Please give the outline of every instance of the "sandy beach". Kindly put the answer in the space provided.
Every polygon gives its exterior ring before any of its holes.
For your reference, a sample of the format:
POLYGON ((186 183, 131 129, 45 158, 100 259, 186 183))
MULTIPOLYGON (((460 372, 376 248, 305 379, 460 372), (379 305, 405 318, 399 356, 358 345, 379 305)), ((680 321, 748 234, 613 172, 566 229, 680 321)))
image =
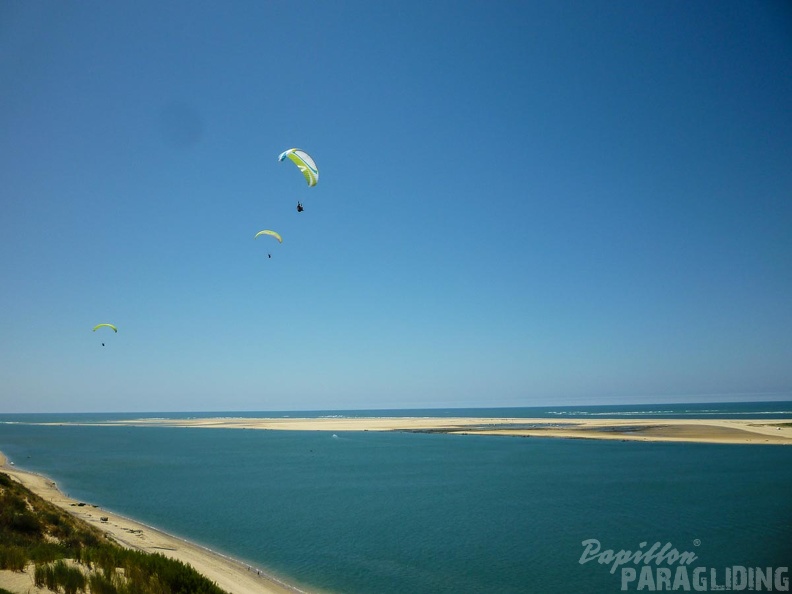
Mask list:
POLYGON ((263 430, 322 431, 336 432, 353 431, 397 431, 500 435, 509 436, 680 442, 699 442, 703 443, 792 445, 792 418, 764 419, 590 419, 571 418, 562 420, 541 418, 464 418, 400 417, 264 418, 220 417, 216 418, 150 419, 129 420, 108 423, 113 425, 251 429, 263 430))
MULTIPOLYGON (((293 594, 305 591, 280 581, 256 568, 246 565, 202 547, 88 503, 78 501, 65 496, 52 480, 40 475, 22 470, 8 463, 5 457, 0 452, 0 471, 7 474, 43 498, 62 508, 76 517, 99 529, 122 546, 147 552, 157 552, 190 565, 225 591, 235 594, 293 594)), ((47 592, 34 587, 32 572, 16 573, 9 571, 0 571, 0 587, 17 592, 47 592)))

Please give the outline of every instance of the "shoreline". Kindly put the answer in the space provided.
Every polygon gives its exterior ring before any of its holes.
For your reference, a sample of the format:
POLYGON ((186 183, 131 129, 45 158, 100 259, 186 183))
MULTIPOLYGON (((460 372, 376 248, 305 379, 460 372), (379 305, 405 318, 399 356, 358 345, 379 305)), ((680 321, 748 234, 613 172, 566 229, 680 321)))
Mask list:
MULTIPOLYGON (((159 553, 187 564, 230 594, 307 594, 307 591, 279 579, 271 574, 189 540, 167 533, 157 528, 100 507, 74 499, 61 492, 54 480, 46 476, 19 468, 8 461, 7 457, 0 451, 0 470, 41 497, 59 507, 75 517, 102 531, 109 538, 123 547, 150 553, 159 553)), ((15 573, 11 576, 18 582, 20 576, 25 576, 29 583, 26 590, 35 591, 32 575, 15 573)), ((6 578, 10 571, 0 571, 0 587, 5 587, 6 578)))
POLYGON ((258 430, 322 431, 345 432, 350 431, 411 432, 558 438, 658 442, 677 442, 766 445, 792 445, 792 417, 768 419, 664 419, 566 418, 562 420, 541 418, 404 417, 262 418, 248 417, 215 417, 174 419, 152 418, 96 423, 103 426, 143 426, 241 429, 258 430))

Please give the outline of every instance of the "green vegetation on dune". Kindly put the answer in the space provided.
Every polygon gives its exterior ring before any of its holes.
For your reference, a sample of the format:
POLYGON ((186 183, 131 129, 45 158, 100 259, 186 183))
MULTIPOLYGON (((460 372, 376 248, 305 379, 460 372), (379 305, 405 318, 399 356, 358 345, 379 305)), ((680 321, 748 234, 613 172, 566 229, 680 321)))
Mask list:
POLYGON ((212 582, 184 563, 161 555, 125 549, 106 538, 101 532, 34 494, 4 473, 0 473, 0 568, 20 572, 32 569, 34 583, 55 592, 97 594, 223 594, 221 590, 212 582))

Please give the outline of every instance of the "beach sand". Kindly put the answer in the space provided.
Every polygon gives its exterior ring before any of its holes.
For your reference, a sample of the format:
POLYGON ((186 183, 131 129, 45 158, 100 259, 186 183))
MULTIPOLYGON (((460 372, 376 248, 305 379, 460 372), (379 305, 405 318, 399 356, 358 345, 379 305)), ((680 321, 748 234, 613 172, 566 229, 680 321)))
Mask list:
POLYGON ((512 436, 599 439, 638 441, 697 442, 707 443, 792 445, 792 418, 762 419, 588 419, 571 418, 562 420, 542 418, 465 418, 391 417, 273 418, 220 417, 216 418, 170 419, 143 419, 113 422, 108 424, 132 426, 154 426, 308 431, 398 431, 469 434, 506 435, 512 436))
MULTIPOLYGON (((226 591, 235 594, 292 594, 305 591, 277 580, 254 567, 246 565, 197 545, 98 507, 69 498, 59 491, 55 483, 46 477, 22 470, 8 463, 0 452, 0 471, 7 474, 41 497, 100 530, 122 546, 147 552, 160 553, 188 564, 226 591)), ((0 586, 14 592, 45 592, 34 587, 32 571, 17 573, 9 571, 0 571, 0 586)))

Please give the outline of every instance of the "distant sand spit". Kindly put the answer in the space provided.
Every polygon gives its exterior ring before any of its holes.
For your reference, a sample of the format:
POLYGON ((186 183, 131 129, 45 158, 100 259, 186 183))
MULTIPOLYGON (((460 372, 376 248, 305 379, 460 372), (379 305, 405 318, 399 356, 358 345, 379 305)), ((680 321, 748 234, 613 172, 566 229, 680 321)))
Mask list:
POLYGON ((183 427, 308 431, 397 431, 466 434, 507 435, 511 436, 601 439, 637 441, 701 442, 707 443, 792 445, 792 418, 764 419, 586 419, 572 418, 561 420, 542 418, 502 418, 378 417, 286 418, 264 418, 218 417, 219 418, 150 419, 146 418, 111 422, 105 425, 183 427))
MULTIPOLYGON (((66 497, 50 478, 22 470, 9 464, 0 452, 0 472, 4 472, 38 495, 100 530, 113 540, 125 547, 151 553, 160 553, 188 564, 226 591, 235 594, 292 594, 304 591, 280 581, 259 570, 202 547, 130 519, 95 506, 66 497)), ((34 587, 32 572, 16 573, 9 571, 0 571, 0 587, 19 592, 45 592, 34 587)))

